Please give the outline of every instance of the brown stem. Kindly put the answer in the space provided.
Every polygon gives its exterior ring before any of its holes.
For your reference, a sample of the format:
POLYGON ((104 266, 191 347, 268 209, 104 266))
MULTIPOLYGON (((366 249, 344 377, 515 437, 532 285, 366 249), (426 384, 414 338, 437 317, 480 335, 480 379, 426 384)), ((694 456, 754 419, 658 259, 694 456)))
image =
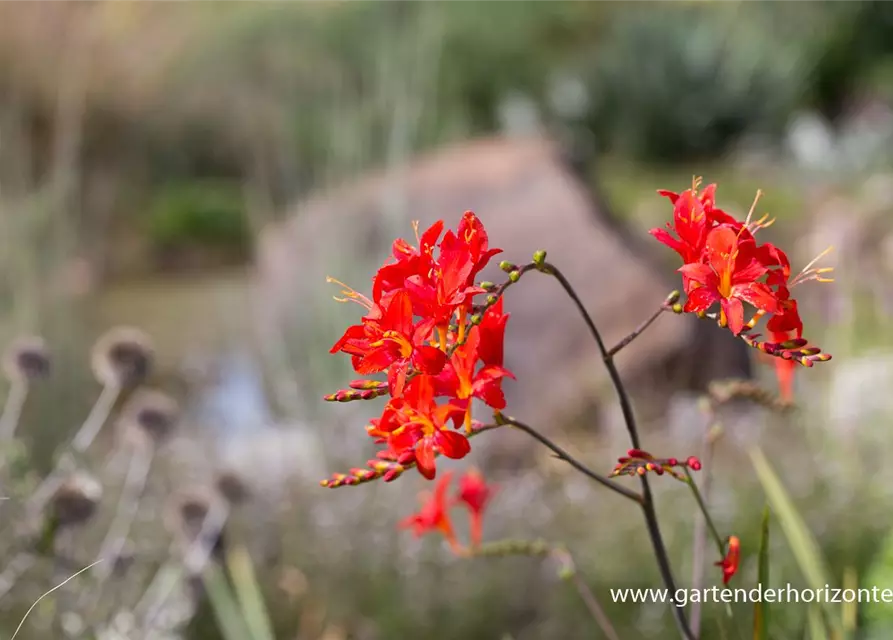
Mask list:
POLYGON ((558 458, 566 462, 586 476, 613 491, 641 505, 644 498, 639 494, 616 482, 593 471, 578 461, 556 444, 530 426, 507 416, 497 413, 496 418, 497 422, 515 427, 529 435, 551 450, 558 458))
MULTIPOLYGON (((637 449, 642 449, 636 421, 629 397, 615 364, 594 322, 573 287, 560 271, 552 264, 544 262, 537 267, 540 272, 555 277, 577 307, 598 347, 616 392, 632 446, 637 449)), ((648 532, 665 587, 673 594, 677 590, 666 548, 660 530, 653 497, 647 474, 639 476, 642 486, 642 508, 648 532)), ((680 633, 686 640, 695 640, 682 607, 670 606, 680 633)))
POLYGON ((656 311, 646 320, 642 323, 631 333, 619 342, 607 352, 608 357, 612 357, 636 339, 640 335, 655 321, 660 317, 663 312, 673 310, 673 306, 679 299, 680 295, 680 291, 673 291, 656 311))

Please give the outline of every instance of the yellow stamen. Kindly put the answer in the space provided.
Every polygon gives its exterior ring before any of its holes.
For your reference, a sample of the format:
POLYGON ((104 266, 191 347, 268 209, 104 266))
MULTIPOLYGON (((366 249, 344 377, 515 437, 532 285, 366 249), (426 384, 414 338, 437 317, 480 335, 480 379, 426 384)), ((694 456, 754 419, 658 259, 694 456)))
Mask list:
POLYGON ((819 260, 833 251, 833 246, 829 246, 806 265, 800 273, 791 280, 790 287, 811 280, 815 280, 819 282, 834 282, 833 278, 824 278, 820 274, 830 273, 834 271, 833 267, 812 268, 819 260))
MULTIPOLYGON (((420 224, 418 220, 414 220, 411 224, 413 229, 416 240, 417 245, 420 245, 419 224, 420 224)), ((422 248, 419 246, 420 250, 422 248)))
POLYGON ((466 331, 466 309, 462 308, 458 312, 458 335, 457 340, 460 344, 464 343, 466 331))
POLYGON ((756 193, 755 198, 747 215, 746 219, 744 223, 744 227, 748 226, 752 217, 756 207, 759 200, 762 195, 762 191, 758 189, 756 193))
POLYGON ((333 299, 338 302, 354 302, 369 310, 373 308, 373 303, 365 295, 361 294, 352 288, 340 281, 330 276, 326 276, 326 283, 333 283, 338 285, 343 288, 341 292, 344 297, 333 296, 333 299))
POLYGON ((470 435, 472 432, 472 408, 470 400, 465 414, 464 422, 466 434, 470 435))
POLYGON ((446 352, 447 332, 445 329, 437 327, 436 331, 438 336, 439 342, 439 346, 442 351, 446 352))

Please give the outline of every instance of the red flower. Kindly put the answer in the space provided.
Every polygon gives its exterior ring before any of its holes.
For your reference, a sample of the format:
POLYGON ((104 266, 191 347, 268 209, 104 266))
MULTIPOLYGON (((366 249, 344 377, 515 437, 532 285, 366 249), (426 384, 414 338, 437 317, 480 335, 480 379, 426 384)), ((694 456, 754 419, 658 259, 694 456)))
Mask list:
POLYGON ((405 519, 398 525, 402 528, 412 528, 417 538, 430 532, 439 532, 444 536, 451 547, 457 553, 461 551, 461 546, 458 542, 448 513, 449 505, 446 494, 452 478, 452 472, 446 472, 438 482, 432 494, 423 494, 423 503, 419 512, 405 519))
POLYGON ((674 206, 673 221, 672 226, 668 223, 666 229, 656 228, 649 232, 659 241, 678 253, 682 259, 684 264, 699 262, 703 253, 710 222, 706 213, 704 204, 693 189, 684 191, 681 195, 666 191, 659 191, 660 194, 669 197, 674 206), (674 231, 678 238, 673 236, 669 231, 674 231))
POLYGON ((723 584, 727 585, 731 579, 736 573, 739 567, 740 545, 739 539, 735 536, 730 536, 728 540, 728 547, 726 555, 721 561, 715 563, 715 566, 721 567, 723 575, 723 584))
POLYGON ((351 326, 331 349, 332 354, 341 351, 353 356, 354 370, 363 375, 388 370, 388 381, 391 394, 396 397, 402 394, 410 365, 422 373, 434 375, 440 373, 446 361, 446 354, 436 347, 425 344, 433 329, 432 320, 423 320, 415 325, 409 293, 399 289, 391 297, 384 309, 376 305, 364 319, 362 324, 351 326))
POLYGON ((375 437, 384 439, 396 456, 413 455, 420 473, 429 480, 436 476, 435 459, 437 452, 453 459, 461 459, 470 452, 469 440, 461 433, 448 429, 451 420, 454 427, 460 424, 466 410, 466 404, 454 402, 437 405, 434 399, 433 379, 425 374, 414 377, 407 385, 402 397, 392 399, 385 408, 381 418, 372 424, 367 433, 375 437))
POLYGON ((441 220, 436 222, 419 237, 417 223, 412 224, 417 236, 418 248, 411 245, 403 239, 398 239, 393 243, 392 252, 395 262, 383 265, 378 271, 373 279, 373 299, 377 302, 391 292, 404 288, 406 279, 413 276, 423 275, 427 276, 431 271, 434 263, 433 253, 445 223, 441 220))
POLYGON ((408 276, 403 285, 411 293, 416 313, 434 322, 442 348, 445 348, 447 330, 454 313, 458 312, 459 340, 463 340, 466 327, 466 316, 471 307, 473 296, 485 291, 474 285, 474 279, 494 255, 500 253, 501 249, 490 249, 487 234, 482 224, 472 211, 466 211, 459 225, 458 233, 448 230, 439 244, 439 254, 427 272, 421 272, 408 276))
POLYGON ((480 546, 482 539, 483 512, 496 489, 492 486, 488 485, 481 474, 472 468, 460 480, 459 492, 457 498, 457 502, 461 502, 469 509, 471 517, 471 540, 473 546, 480 546))
POLYGON ((435 382, 438 395, 449 396, 466 402, 466 411, 464 420, 467 434, 471 431, 472 410, 471 399, 478 398, 494 409, 505 409, 506 403, 501 385, 503 377, 515 378, 512 372, 502 366, 504 330, 508 315, 502 315, 502 300, 500 299, 485 315, 480 325, 472 328, 465 343, 456 348, 449 361, 435 382), (484 366, 478 369, 478 362, 482 362, 484 366))
POLYGON ((687 264, 678 270, 691 280, 692 286, 684 310, 697 313, 707 311, 714 303, 719 302, 721 306, 720 324, 728 327, 737 336, 745 327, 743 302, 748 302, 762 312, 773 313, 778 312, 778 301, 770 288, 757 280, 766 274, 768 270, 757 258, 756 247, 752 237, 744 229, 737 231, 730 225, 721 225, 708 233, 705 249, 707 263, 687 264))

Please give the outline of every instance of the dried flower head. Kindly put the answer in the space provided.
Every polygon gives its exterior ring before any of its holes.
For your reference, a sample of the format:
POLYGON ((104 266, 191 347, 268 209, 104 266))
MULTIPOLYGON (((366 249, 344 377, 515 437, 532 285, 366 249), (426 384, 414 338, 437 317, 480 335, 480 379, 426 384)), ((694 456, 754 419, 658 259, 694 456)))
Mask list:
POLYGON ((140 389, 129 399, 122 412, 119 422, 120 436, 126 441, 139 445, 150 443, 157 446, 167 440, 176 428, 180 415, 179 407, 176 401, 165 393, 156 390, 140 389))
POLYGON ((16 339, 8 346, 3 358, 3 369, 6 376, 10 381, 30 382, 38 379, 45 378, 49 375, 51 366, 51 359, 49 351, 44 339, 38 336, 23 336, 16 339))
POLYGON ((214 555, 219 558, 223 551, 223 532, 219 530, 208 529, 205 525, 215 500, 213 492, 202 488, 183 491, 174 496, 166 511, 164 520, 166 526, 172 535, 187 545, 195 543, 202 537, 210 544, 214 555))
POLYGON ((215 481, 215 485, 219 493, 226 499, 229 504, 233 506, 245 503, 251 496, 252 492, 246 481, 242 475, 230 469, 218 471, 215 481))
POLYGON ((84 472, 77 472, 69 477, 56 491, 50 502, 50 512, 59 527, 67 527, 79 525, 90 519, 95 513, 103 492, 102 485, 92 476, 84 472))
POLYGON ((140 384, 148 377, 152 367, 154 356, 154 351, 150 337, 139 329, 128 327, 116 327, 100 337, 94 346, 92 356, 92 366, 94 375, 99 382, 105 386, 128 387, 140 384))

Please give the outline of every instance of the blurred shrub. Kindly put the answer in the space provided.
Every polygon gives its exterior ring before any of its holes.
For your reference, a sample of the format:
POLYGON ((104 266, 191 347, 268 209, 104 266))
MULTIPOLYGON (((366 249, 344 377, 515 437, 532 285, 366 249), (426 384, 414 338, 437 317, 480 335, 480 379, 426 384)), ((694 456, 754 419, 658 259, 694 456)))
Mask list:
POLYGON ((151 243, 159 249, 173 250, 199 246, 242 252, 247 244, 249 229, 243 209, 243 197, 238 185, 227 181, 209 180, 170 184, 161 188, 150 204, 148 230, 151 243))
POLYGON ((883 67, 889 67, 893 54, 893 3, 873 1, 852 3, 828 3, 829 18, 833 20, 833 28, 829 28, 807 43, 806 53, 815 59, 814 69, 810 75, 806 101, 817 108, 828 118, 832 120, 842 115, 848 102, 866 83, 890 97, 888 77, 883 77, 883 67))
POLYGON ((792 104, 801 92, 798 69, 799 59, 778 42, 767 43, 770 36, 751 12, 740 16, 736 7, 702 7, 656 6, 650 11, 630 11, 619 17, 607 38, 595 51, 595 62, 589 73, 593 104, 587 121, 602 146, 630 153, 639 158, 653 160, 678 160, 722 153, 742 134, 754 128, 769 134, 780 134, 792 104))

